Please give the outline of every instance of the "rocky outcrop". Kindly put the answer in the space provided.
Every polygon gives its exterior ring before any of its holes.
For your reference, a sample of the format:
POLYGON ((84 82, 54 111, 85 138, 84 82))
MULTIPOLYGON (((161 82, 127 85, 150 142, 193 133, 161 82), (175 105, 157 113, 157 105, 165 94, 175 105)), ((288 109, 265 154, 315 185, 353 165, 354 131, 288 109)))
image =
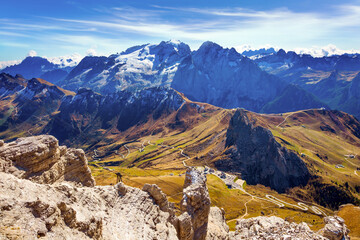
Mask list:
POLYGON ((160 210, 164 211, 169 213, 169 221, 175 225, 177 221, 175 215, 174 208, 174 204, 168 201, 166 196, 158 186, 154 184, 145 184, 142 189, 144 191, 148 193, 154 199, 155 203, 159 206, 160 210))
POLYGON ((242 179, 245 179, 248 184, 261 184, 271 187, 279 192, 283 192, 288 188, 300 185, 305 185, 308 181, 310 174, 304 162, 294 153, 281 146, 275 139, 270 131, 260 126, 255 126, 248 117, 245 110, 238 109, 234 114, 230 122, 226 137, 226 143, 228 158, 215 162, 216 167, 225 171, 231 171, 241 173, 242 179))
POLYGON ((67 181, 85 186, 95 186, 95 181, 87 165, 87 161, 84 150, 68 148, 64 146, 59 146, 58 141, 54 136, 46 135, 34 136, 36 137, 19 138, 15 141, 8 143, 1 142, 0 147, 0 172, 10 173, 19 178, 28 179, 36 183, 51 184, 67 181))
POLYGON ((221 240, 229 240, 229 227, 226 223, 225 214, 224 210, 217 207, 211 207, 210 210, 208 224, 208 229, 206 239, 208 240, 212 239, 221 240))
POLYGON ((262 217, 258 217, 238 220, 235 232, 230 232, 230 239, 250 239, 254 240, 259 239, 285 239, 324 240, 333 240, 350 239, 348 236, 349 230, 347 229, 343 219, 337 216, 333 216, 325 217, 324 220, 326 224, 324 228, 320 230, 316 233, 311 230, 307 224, 303 222, 299 224, 288 222, 281 218, 273 216, 269 217, 262 217))
POLYGON ((185 215, 181 217, 180 226, 180 233, 181 239, 197 239, 202 240, 206 238, 207 231, 208 227, 208 219, 210 211, 210 198, 206 184, 206 176, 202 173, 194 168, 187 168, 183 192, 183 197, 180 204, 181 211, 184 212, 185 215), (189 216, 191 219, 191 228, 184 227, 184 223, 188 224, 189 216))
POLYGON ((42 239, 161 239, 178 239, 176 229, 169 220, 170 214, 161 210, 148 193, 136 188, 128 187, 120 183, 114 186, 94 187, 76 187, 64 182, 54 185, 48 185, 38 184, 25 179, 19 179, 10 174, 0 172, 0 238, 36 239, 38 237, 43 237, 42 239))
POLYGON ((350 239, 348 236, 349 232, 351 232, 347 228, 344 221, 341 217, 337 216, 329 216, 324 218, 325 223, 326 223, 324 228, 319 231, 319 233, 330 240, 346 240, 350 239))
POLYGON ((181 203, 182 216, 176 217, 174 211, 174 205, 168 201, 166 196, 157 185, 144 184, 143 190, 126 186, 122 183, 112 186, 94 186, 94 181, 87 166, 87 161, 82 150, 70 149, 59 147, 57 139, 47 135, 32 137, 22 138, 10 143, 0 142, 0 239, 7 238, 34 239, 40 237, 44 239, 203 239, 227 239, 228 229, 225 222, 224 213, 218 208, 210 208, 210 200, 207 188, 205 175, 193 168, 188 169, 183 192, 184 196, 181 203), (213 229, 208 231, 208 221, 213 229))
POLYGON ((290 223, 286 221, 281 218, 273 216, 269 217, 258 217, 238 220, 236 231, 230 234, 231 239, 250 239, 254 240, 259 239, 281 239, 285 240, 290 239, 317 240, 324 240, 327 239, 311 231, 306 223, 295 224, 297 223, 290 223))

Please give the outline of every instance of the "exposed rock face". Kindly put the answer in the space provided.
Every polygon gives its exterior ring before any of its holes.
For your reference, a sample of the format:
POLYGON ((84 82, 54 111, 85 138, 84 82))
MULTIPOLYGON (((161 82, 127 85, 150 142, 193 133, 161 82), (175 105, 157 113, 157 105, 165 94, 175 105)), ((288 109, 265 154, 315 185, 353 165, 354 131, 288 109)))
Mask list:
POLYGON ((28 180, 19 179, 12 175, 0 172, 0 239, 15 237, 22 239, 36 239, 39 235, 45 239, 162 239, 178 239, 176 229, 168 219, 170 214, 161 210, 148 193, 136 188, 128 187, 120 183, 116 186, 96 187, 75 187, 64 182, 57 185, 44 185, 35 183, 28 180))
POLYGON ((297 223, 290 223, 278 217, 272 216, 270 217, 258 217, 246 219, 239 220, 236 227, 236 231, 231 233, 230 236, 231 239, 250 239, 254 240, 259 239, 293 239, 316 240, 324 240, 327 239, 311 231, 306 223, 295 224, 297 223))
POLYGON ((13 142, 3 144, 0 148, 0 171, 12 174, 19 178, 29 179, 36 183, 50 184, 67 181, 86 186, 95 186, 95 181, 87 164, 87 160, 83 151, 79 149, 69 149, 64 146, 59 147, 57 139, 52 136, 46 135, 42 135, 38 136, 25 138, 20 138, 13 142))
POLYGON ((219 209, 218 207, 211 207, 210 209, 208 225, 208 229, 206 239, 208 240, 212 239, 223 240, 228 240, 229 238, 229 228, 227 224, 226 225, 225 213, 223 209, 219 209))
POLYGON ((142 190, 149 193, 152 198, 154 199, 155 203, 159 206, 161 211, 168 212, 169 214, 169 220, 174 224, 176 224, 176 222, 174 210, 174 204, 169 202, 168 201, 166 196, 157 185, 153 184, 145 184, 142 190))
POLYGON ((273 216, 269 217, 262 217, 258 217, 238 220, 235 232, 230 232, 230 239, 253 239, 251 240, 260 239, 299 239, 312 240, 316 239, 321 240, 327 240, 325 239, 333 240, 350 239, 348 236, 349 230, 347 229, 343 219, 337 216, 331 216, 324 218, 326 224, 324 228, 320 230, 316 233, 311 230, 306 223, 303 222, 299 224, 288 222, 278 217, 273 216))
POLYGON ((340 240, 344 239, 345 240, 350 239, 348 236, 349 230, 346 226, 344 221, 341 217, 335 216, 329 216, 325 218, 324 219, 324 220, 326 224, 324 228, 319 231, 322 235, 330 240, 340 240))
POLYGON ((185 213, 185 215, 180 217, 180 239, 197 239, 201 240, 206 238, 207 231, 208 227, 208 220, 210 209, 210 199, 208 191, 206 184, 206 176, 199 171, 194 168, 187 168, 186 175, 183 192, 183 198, 180 204, 181 211, 185 213), (185 226, 189 223, 189 216, 191 220, 192 227, 185 226))
POLYGON ((7 238, 34 239, 38 237, 45 239, 162 239, 206 239, 228 239, 228 229, 225 222, 224 214, 219 208, 210 208, 210 200, 206 184, 206 177, 194 168, 187 171, 184 192, 184 197, 181 203, 183 214, 179 217, 175 217, 173 204, 168 202, 166 196, 157 185, 144 184, 143 190, 126 186, 122 183, 112 186, 94 187, 94 180, 87 165, 87 161, 82 150, 70 149, 58 146, 58 140, 51 136, 44 135, 34 137, 22 138, 10 143, 0 142, 0 239, 7 238), (208 232, 208 220, 213 228, 208 232))
POLYGON ((278 143, 270 131, 260 126, 255 127, 246 114, 245 110, 237 110, 230 122, 226 138, 226 146, 230 148, 227 151, 229 158, 215 163, 219 169, 238 172, 242 173, 242 178, 246 180, 248 184, 262 184, 270 187, 280 192, 284 192, 288 188, 300 185, 306 184, 310 176, 307 168, 303 161, 294 153, 289 151, 278 143))
POLYGON ((183 93, 190 99, 195 101, 206 102, 218 106, 227 108, 242 107, 254 111, 258 111, 268 102, 274 99, 281 91, 284 85, 279 79, 262 71, 254 62, 238 53, 234 48, 230 49, 225 49, 215 43, 209 42, 204 42, 198 50, 191 53, 180 64, 172 82, 171 86, 175 89, 183 93))

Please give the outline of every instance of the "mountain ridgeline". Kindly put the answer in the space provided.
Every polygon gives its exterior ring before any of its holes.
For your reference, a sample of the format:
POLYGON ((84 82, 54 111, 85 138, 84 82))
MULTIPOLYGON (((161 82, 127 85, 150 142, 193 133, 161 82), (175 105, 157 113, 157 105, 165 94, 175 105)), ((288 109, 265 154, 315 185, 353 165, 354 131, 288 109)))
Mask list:
MULTIPOLYGON (((22 63, 1 70, 12 75, 21 74, 26 78, 40 77, 68 90, 76 91, 83 86, 101 94, 111 94, 125 90, 134 91, 151 87, 171 87, 182 93, 191 100, 209 103, 219 107, 230 108, 242 107, 252 111, 270 113, 274 113, 304 109, 330 105, 326 103, 303 85, 296 87, 287 87, 290 83, 282 75, 274 76, 272 71, 266 70, 258 60, 253 60, 239 53, 233 48, 229 49, 224 48, 213 42, 204 42, 197 51, 191 51, 189 46, 179 41, 164 41, 159 44, 148 44, 132 47, 118 54, 113 54, 108 57, 94 56, 85 57, 77 66, 65 68, 38 57, 28 57, 22 63), (291 101, 286 97, 290 94, 292 96, 291 101), (268 107, 268 103, 276 103, 268 107)), ((267 59, 273 56, 281 55, 281 51, 275 54, 272 50, 265 53, 261 59, 267 59)), ((248 53, 249 56, 256 53, 248 53)))
MULTIPOLYGON (((359 118, 360 116, 360 99, 358 94, 360 90, 358 83, 360 76, 360 54, 347 54, 322 57, 317 58, 306 54, 298 54, 292 51, 286 52, 281 49, 276 53, 259 57, 254 60, 262 70, 277 76, 287 83, 291 83, 304 89, 308 92, 316 96, 318 100, 325 104, 330 108, 344 111, 354 115, 359 118)), ((269 111, 268 106, 262 110, 265 112, 269 111)))
MULTIPOLYGON (((65 90, 40 78, 26 79, 19 75, 13 76, 2 73, 0 77, 0 117, 0 137, 6 141, 15 139, 20 136, 50 134, 59 139, 60 143, 70 146, 81 147, 89 154, 100 148, 106 158, 126 144, 139 142, 148 143, 149 139, 165 139, 165 143, 177 146, 185 146, 186 154, 191 157, 190 162, 195 165, 211 164, 219 169, 237 174, 250 184, 262 184, 283 193, 292 187, 307 186, 309 180, 317 174, 308 170, 315 163, 312 158, 305 163, 298 153, 285 148, 293 145, 268 130, 275 129, 275 133, 279 134, 277 125, 285 120, 282 115, 260 115, 240 109, 224 109, 204 103, 192 102, 174 89, 163 87, 155 87, 133 91, 123 91, 105 95, 99 94, 88 88, 80 88, 77 93, 65 90)), ((299 125, 309 124, 309 129, 314 127, 313 122, 319 122, 319 126, 315 125, 316 134, 335 134, 353 143, 358 142, 360 125, 356 119, 342 112, 322 110, 308 110, 294 117, 289 122, 300 120, 305 122, 294 124, 299 125), (339 131, 339 122, 344 121, 344 126, 339 131), (312 111, 310 116, 300 116, 312 111), (334 113, 340 119, 334 120, 334 113), (317 115, 324 119, 319 121, 317 115), (348 128, 352 131, 343 131, 348 128)), ((178 151, 169 151, 163 146, 159 152, 145 154, 128 163, 130 168, 134 164, 144 167, 161 165, 183 167, 182 158, 178 151)))

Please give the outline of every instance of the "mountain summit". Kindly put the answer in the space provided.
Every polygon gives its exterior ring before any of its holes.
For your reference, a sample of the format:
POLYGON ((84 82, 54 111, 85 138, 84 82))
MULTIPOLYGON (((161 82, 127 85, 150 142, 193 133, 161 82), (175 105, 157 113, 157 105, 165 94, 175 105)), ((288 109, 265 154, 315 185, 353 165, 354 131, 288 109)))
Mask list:
POLYGON ((170 41, 164 41, 157 45, 151 44, 147 44, 139 46, 134 46, 119 54, 114 54, 107 57, 86 57, 80 62, 78 66, 73 69, 62 83, 61 86, 71 90, 75 90, 80 87, 89 87, 98 92, 103 93, 111 93, 127 89, 131 90, 139 88, 159 86, 166 86, 170 85, 178 66, 183 58, 190 54, 190 47, 182 42, 170 41))

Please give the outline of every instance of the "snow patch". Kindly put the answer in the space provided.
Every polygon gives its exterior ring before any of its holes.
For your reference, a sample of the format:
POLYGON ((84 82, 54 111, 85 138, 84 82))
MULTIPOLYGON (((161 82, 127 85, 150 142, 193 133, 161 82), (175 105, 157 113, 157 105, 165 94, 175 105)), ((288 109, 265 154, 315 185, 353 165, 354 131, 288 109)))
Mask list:
POLYGON ((60 68, 70 67, 74 67, 78 65, 78 64, 83 58, 83 56, 77 53, 74 53, 74 54, 66 56, 54 57, 43 57, 45 58, 50 62, 54 64, 56 64, 60 66, 60 68))

